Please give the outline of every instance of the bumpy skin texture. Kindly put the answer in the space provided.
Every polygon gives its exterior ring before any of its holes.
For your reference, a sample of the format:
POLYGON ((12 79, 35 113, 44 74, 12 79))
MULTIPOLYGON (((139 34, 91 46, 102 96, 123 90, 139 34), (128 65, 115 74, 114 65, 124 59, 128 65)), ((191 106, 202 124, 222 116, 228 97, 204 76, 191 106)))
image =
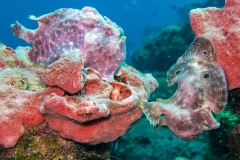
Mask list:
POLYGON ((42 60, 47 66, 67 54, 72 53, 78 55, 84 59, 85 67, 89 67, 93 68, 101 73, 102 77, 107 78, 113 78, 113 76, 121 62, 125 59, 125 42, 126 38, 123 34, 123 30, 106 17, 102 17, 97 11, 96 9, 90 7, 86 7, 81 10, 73 9, 59 9, 52 13, 47 14, 37 18, 31 15, 30 19, 38 21, 39 27, 35 30, 27 29, 18 22, 17 22, 11 26, 14 35, 24 40, 33 45, 33 47, 28 54, 30 60, 36 63, 42 60))
POLYGON ((178 83, 178 89, 174 95, 168 100, 159 99, 155 102, 145 103, 142 107, 144 112, 152 125, 167 125, 180 139, 196 139, 198 134, 199 134, 204 130, 208 130, 218 128, 220 124, 215 120, 210 111, 217 113, 221 112, 226 104, 227 96, 227 85, 224 73, 220 65, 213 61, 215 57, 215 50, 210 40, 203 37, 198 37, 190 46, 188 50, 180 57, 175 65, 173 65, 167 73, 167 81, 169 85, 178 83))
POLYGON ((190 15, 191 25, 193 30, 197 37, 202 36, 208 37, 214 44, 216 51, 216 62, 220 64, 223 68, 223 69, 226 74, 227 81, 229 90, 240 87, 240 55, 240 25, 239 27, 240 19, 240 0, 226 0, 225 5, 223 9, 216 8, 212 8, 198 9, 191 10, 190 15))

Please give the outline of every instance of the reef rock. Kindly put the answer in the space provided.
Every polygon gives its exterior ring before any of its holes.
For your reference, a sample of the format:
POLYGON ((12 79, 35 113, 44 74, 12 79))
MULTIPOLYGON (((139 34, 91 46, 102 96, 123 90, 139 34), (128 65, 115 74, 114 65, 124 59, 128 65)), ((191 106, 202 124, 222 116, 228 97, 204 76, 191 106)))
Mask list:
POLYGON ((73 53, 83 58, 85 67, 90 67, 101 73, 102 77, 107 78, 113 78, 113 76, 120 64, 125 58, 126 51, 125 50, 125 42, 126 38, 123 34, 123 30, 119 27, 116 24, 106 17, 101 16, 96 9, 90 7, 86 7, 81 10, 73 9, 59 9, 52 13, 47 14, 40 17, 30 16, 30 19, 38 21, 39 27, 35 30, 27 29, 18 22, 17 22, 11 26, 14 35, 24 40, 33 45, 33 48, 27 53, 30 60, 36 63, 40 61, 48 65, 52 63, 67 54, 73 53))
POLYGON ((151 72, 155 77, 157 75, 153 72, 157 72, 161 71, 165 73, 176 61, 188 47, 194 38, 194 36, 193 32, 192 32, 189 24, 186 24, 182 26, 171 25, 164 28, 157 33, 153 35, 148 36, 144 39, 142 43, 136 51, 131 54, 132 63, 133 67, 134 67, 145 73, 151 72))
POLYGON ((217 113, 221 112, 226 104, 227 96, 227 85, 224 73, 220 65, 213 61, 215 57, 215 52, 214 47, 209 39, 202 37, 198 37, 190 46, 188 50, 180 57, 175 65, 173 65, 167 73, 167 81, 169 85, 173 85, 174 83, 178 83, 178 89, 174 95, 168 100, 159 99, 155 102, 147 102, 142 105, 143 111, 152 125, 167 125, 180 139, 196 139, 198 134, 205 130, 217 129, 220 125, 214 118, 211 113, 211 111, 217 113))
POLYGON ((239 113, 240 107, 240 88, 234 89, 229 91, 228 99, 228 103, 224 111, 216 116, 216 119, 221 122, 221 126, 217 129, 209 132, 210 140, 209 146, 213 155, 213 159, 220 159, 224 157, 226 159, 230 160, 234 160, 239 159, 240 155, 240 146, 239 148, 240 140, 240 115, 239 117, 240 111, 239 113))
POLYGON ((222 66, 226 76, 229 90, 240 87, 240 47, 240 25, 239 27, 240 21, 240 0, 226 0, 225 5, 223 9, 215 8, 212 7, 203 9, 197 9, 191 10, 190 14, 191 24, 193 30, 197 37, 202 36, 208 37, 214 44, 216 51, 216 61, 222 66))

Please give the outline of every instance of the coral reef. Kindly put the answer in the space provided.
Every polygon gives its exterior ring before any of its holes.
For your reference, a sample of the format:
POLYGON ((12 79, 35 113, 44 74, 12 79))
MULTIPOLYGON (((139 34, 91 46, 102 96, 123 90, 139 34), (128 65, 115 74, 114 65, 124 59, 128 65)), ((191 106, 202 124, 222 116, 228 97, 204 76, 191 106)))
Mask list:
POLYGON ((193 30, 197 37, 202 36, 208 37, 214 44, 216 51, 216 61, 222 66, 227 78, 228 88, 229 89, 239 88, 240 86, 239 62, 240 62, 240 49, 239 45, 240 41, 240 29, 239 25, 240 21, 239 17, 240 15, 240 0, 226 0, 225 5, 223 9, 213 8, 197 9, 191 10, 190 14, 191 24, 193 30))
POLYGON ((185 141, 178 138, 166 127, 161 127, 160 131, 153 130, 146 118, 141 118, 131 129, 131 130, 122 137, 119 141, 119 145, 118 149, 115 154, 116 157, 121 157, 123 160, 128 159, 132 159, 137 160, 135 159, 143 160, 141 159, 152 160, 156 159, 163 160, 172 160, 179 156, 183 156, 191 160, 214 160, 208 157, 208 132, 204 132, 203 134, 199 135, 198 139, 193 141, 185 141))
POLYGON ((165 100, 161 99, 157 99, 157 102, 146 102, 141 106, 146 116, 152 125, 167 125, 180 139, 196 139, 198 134, 202 133, 202 131, 218 128, 220 124, 215 120, 210 111, 217 113, 221 112, 226 104, 227 96, 227 86, 224 73, 220 65, 213 61, 215 57, 215 50, 210 40, 204 37, 197 37, 186 52, 180 57, 175 65, 173 65, 167 73, 167 80, 169 85, 176 83, 178 83, 178 89, 174 95, 169 99, 165 100))
POLYGON ((27 29, 18 22, 17 22, 11 26, 14 35, 24 40, 33 45, 33 48, 29 51, 28 56, 31 61, 36 62, 43 61, 47 66, 61 57, 70 53, 76 54, 83 58, 85 67, 91 67, 101 73, 102 77, 107 78, 113 78, 113 76, 121 62, 125 59, 125 42, 126 38, 123 34, 123 30, 119 27, 116 24, 106 17, 101 16, 96 9, 90 7, 86 7, 81 10, 73 9, 59 9, 52 13, 47 14, 40 17, 30 16, 30 19, 38 21, 39 27, 35 30, 27 29), (104 66, 108 65, 108 67, 104 66))
POLYGON ((19 140, 16 146, 10 148, 4 149, 0 147, 0 159, 5 160, 13 160, 31 159, 58 160, 66 159, 71 160, 75 160, 79 159, 84 160, 108 159, 112 148, 112 143, 103 143, 96 145, 87 145, 78 143, 64 139, 59 134, 55 132, 50 128, 46 122, 34 127, 26 127, 25 133, 23 135, 19 140))
MULTIPOLYGON (((34 126, 40 124, 44 120, 42 116, 39 112, 37 108, 41 105, 41 101, 43 100, 44 96, 53 93, 60 94, 64 94, 60 89, 48 88, 42 83, 40 78, 40 74, 44 72, 43 66, 36 66, 30 65, 26 62, 17 57, 25 55, 19 55, 15 53, 12 49, 3 45, 0 45, 1 64, 0 79, 1 84, 0 89, 0 99, 1 105, 0 110, 1 114, 0 121, 1 130, 0 131, 0 144, 7 148, 15 145, 23 133, 24 129, 23 123, 27 126, 34 126)), ((28 49, 25 50, 28 51, 28 49)))
POLYGON ((185 24, 181 26, 173 25, 171 25, 164 28, 160 31, 150 36, 146 37, 139 48, 134 52, 133 52, 131 56, 132 62, 133 67, 134 67, 145 73, 151 72, 155 77, 154 71, 155 72, 160 72, 158 71, 166 72, 176 61, 188 47, 194 38, 194 36, 193 32, 192 32, 189 24, 185 24), (148 63, 143 63, 143 62, 147 62, 148 63))
POLYGON ((220 128, 217 129, 209 132, 210 140, 210 142, 209 142, 212 155, 215 159, 226 160, 224 159, 234 160, 239 159, 240 155, 240 145, 239 147, 240 141, 240 125, 239 110, 240 104, 239 106, 240 92, 240 88, 229 91, 228 104, 226 107, 225 111, 216 116, 216 118, 220 121, 221 125, 220 128))
POLYGON ((131 127, 142 115, 142 111, 139 105, 146 101, 158 85, 157 81, 149 74, 142 74, 124 63, 120 64, 125 59, 125 48, 123 32, 117 25, 106 18, 105 19, 94 9, 86 6, 83 10, 65 9, 61 9, 38 18, 31 16, 32 19, 36 19, 40 27, 36 30, 28 30, 17 22, 12 27, 14 34, 19 37, 24 39, 33 44, 33 48, 27 47, 21 47, 15 50, 3 45, 0 46, 0 60, 1 68, 0 72, 1 90, 1 105, 0 110, 1 114, 0 121, 1 128, 0 135, 0 145, 6 148, 12 147, 16 145, 19 139, 24 133, 26 128, 36 127, 44 121, 55 131, 62 137, 71 140, 82 143, 92 144, 107 143, 115 140, 126 133, 131 127), (78 31, 81 31, 82 41, 78 38, 78 31), (57 32, 61 28, 61 33, 57 32))
MULTIPOLYGON (((59 71, 54 69, 49 72, 47 67, 34 65, 28 66, 19 66, 16 64, 9 67, 5 67, 0 71, 1 77, 1 111, 2 115, 0 121, 2 129, 0 133, 0 144, 6 148, 14 146, 17 142, 24 132, 24 125, 31 127, 35 126, 43 122, 44 117, 52 129, 58 131, 61 136, 79 142, 94 144, 105 142, 113 141, 124 134, 142 115, 142 110, 137 106, 149 97, 150 93, 157 87, 156 81, 149 75, 142 75, 133 68, 124 65, 119 70, 117 76, 122 81, 120 82, 113 80, 109 82, 102 80, 100 74, 93 69, 89 68, 84 69, 85 80, 84 86, 75 95, 58 88, 58 83, 51 87, 47 87, 41 80, 41 75, 45 77, 50 74, 50 79, 57 79, 60 75, 53 73, 59 71)), ((72 78, 71 66, 75 66, 75 61, 71 61, 68 68, 57 68, 67 74, 63 78, 72 78)), ((9 60, 16 58, 18 54, 2 45, 3 50, 8 53, 9 60)), ((66 61, 65 56, 52 64, 53 68, 57 65, 62 64, 61 61, 66 61)), ((7 59, 1 64, 12 64, 7 59)), ((20 60, 18 59, 15 63, 23 64, 20 60)), ((80 62, 84 61, 79 59, 80 62)))
MULTIPOLYGON (((167 79, 168 85, 178 84, 178 91, 168 100, 159 99, 155 102, 147 102, 151 94, 159 85, 151 74, 143 74, 123 62, 125 58, 125 42, 126 38, 123 34, 123 30, 107 18, 100 15, 94 8, 85 7, 81 10, 71 9, 61 9, 40 17, 30 16, 30 19, 38 21, 39 27, 35 30, 27 29, 18 22, 11 25, 14 35, 30 43, 33 47, 22 47, 15 50, 3 45, 0 46, 0 92, 1 112, 0 123, 1 127, 0 134, 0 152, 11 158, 17 158, 23 156, 28 159, 34 155, 34 147, 43 154, 37 153, 37 158, 62 159, 66 158, 66 151, 72 152, 67 159, 77 159, 82 154, 86 153, 85 151, 78 153, 80 144, 98 145, 104 149, 98 155, 94 154, 90 155, 100 159, 108 158, 114 141, 125 134, 140 118, 143 111, 151 124, 160 127, 164 125, 168 126, 172 132, 180 138, 185 140, 194 139, 205 130, 217 129, 220 125, 214 118, 211 112, 220 113, 226 104, 227 94, 227 84, 224 73, 218 62, 222 65, 228 76, 230 87, 238 85, 233 83, 231 74, 237 72, 234 68, 232 73, 219 58, 221 54, 216 40, 207 34, 199 34, 187 50, 167 72, 167 79), (45 137, 49 138, 49 141, 40 142, 45 137), (67 150, 63 152, 59 146, 63 146, 67 150), (50 151, 56 153, 49 158, 50 151), (216 44, 217 55, 214 50, 216 44), (217 57, 217 62, 213 61, 217 57), (10 148, 5 150, 2 148, 10 148)), ((174 27, 161 32, 164 36, 164 42, 175 41, 174 34, 183 36, 181 29, 174 27)), ((168 54, 157 53, 155 57, 151 55, 151 60, 156 59, 155 63, 148 64, 159 64, 160 57, 165 62, 168 54)), ((183 49, 190 36, 185 37, 186 41, 179 46, 171 46, 177 53, 183 49)), ((141 143, 150 144, 151 141, 143 137, 136 140, 141 143)), ((149 57, 141 59, 141 63, 149 61, 149 57)), ((234 51, 239 49, 233 46, 234 51)), ((152 46, 146 44, 147 48, 152 46)), ((227 34, 234 34, 229 31, 227 34)), ((171 57, 170 60, 177 60, 171 57)), ((228 3, 224 9, 228 8, 228 3)))
POLYGON ((222 8, 224 5, 225 0, 207 0, 203 1, 190 1, 185 4, 181 5, 182 6, 177 7, 177 12, 181 19, 181 22, 189 22, 189 11, 193 9, 200 8, 213 7, 215 7, 222 8))
POLYGON ((116 140, 120 136, 124 135, 129 128, 141 117, 142 113, 141 108, 137 106, 148 98, 150 93, 157 87, 156 81, 149 75, 141 75, 134 69, 124 64, 119 70, 117 74, 118 75, 116 79, 120 78, 122 83, 114 81, 108 82, 103 81, 97 72, 92 69, 85 69, 86 82, 79 95, 73 96, 60 96, 53 94, 46 96, 40 108, 40 112, 45 115, 44 117, 53 130, 58 131, 62 137, 79 142, 91 144, 97 144, 103 142, 107 143, 107 142, 116 140), (131 81, 125 78, 132 78, 131 81))

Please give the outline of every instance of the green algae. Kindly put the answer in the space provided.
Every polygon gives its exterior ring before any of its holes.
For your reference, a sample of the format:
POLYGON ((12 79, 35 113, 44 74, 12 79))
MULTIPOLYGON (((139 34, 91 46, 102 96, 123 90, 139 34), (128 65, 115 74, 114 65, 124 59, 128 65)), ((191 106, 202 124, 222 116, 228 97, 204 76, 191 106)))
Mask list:
POLYGON ((18 68, 7 68, 9 69, 2 70, 0 74, 1 78, 3 84, 6 84, 11 86, 19 90, 36 90, 44 88, 46 88, 46 85, 41 81, 40 77, 38 77, 33 73, 24 69, 18 68))
POLYGON ((23 136, 19 140, 16 146, 8 149, 0 148, 0 159, 11 160, 43 160, 41 159, 48 160, 61 160, 66 159, 71 160, 75 160, 79 159, 84 160, 107 159, 110 155, 111 147, 112 147, 110 143, 105 144, 105 143, 93 146, 94 145, 89 145, 77 143, 69 140, 64 139, 55 132, 51 130, 46 122, 45 122, 40 125, 32 128, 26 127, 26 130, 23 136))
POLYGON ((184 157, 178 157, 173 160, 190 160, 184 157))
POLYGON ((58 141, 59 135, 58 137, 57 133, 53 132, 46 128, 46 124, 43 124, 38 127, 38 129, 28 129, 24 135, 24 136, 19 139, 17 146, 16 144, 15 153, 10 157, 12 157, 17 160, 26 159, 32 160, 39 159, 45 159, 49 157, 51 159, 58 157, 61 157, 58 155, 62 155, 64 151, 58 141))
POLYGON ((209 131, 210 143, 210 151, 212 155, 213 158, 221 160, 226 160, 224 159, 233 160, 238 159, 240 156, 240 119, 239 115, 234 113, 232 107, 228 104, 226 107, 225 111, 217 115, 215 115, 216 119, 220 122, 221 126, 218 129, 209 131))

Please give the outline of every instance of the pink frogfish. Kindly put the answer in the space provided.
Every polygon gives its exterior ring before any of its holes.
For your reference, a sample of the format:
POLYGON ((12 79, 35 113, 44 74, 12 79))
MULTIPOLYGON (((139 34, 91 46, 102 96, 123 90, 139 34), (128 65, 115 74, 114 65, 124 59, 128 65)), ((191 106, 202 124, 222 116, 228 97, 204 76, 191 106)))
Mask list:
POLYGON ((62 8, 48 14, 39 17, 31 16, 29 18, 38 22, 39 28, 32 30, 25 27, 18 22, 11 25, 12 30, 14 35, 33 45, 31 49, 28 53, 28 58, 35 63, 42 62, 47 65, 51 64, 60 58, 70 54, 74 54, 78 55, 84 59, 84 67, 90 67, 98 71, 103 78, 112 79, 119 66, 125 59, 126 52, 125 43, 126 38, 121 27, 106 17, 104 17, 95 9, 91 7, 84 7, 83 10, 62 8))
POLYGON ((186 51, 169 70, 167 73, 167 79, 168 85, 178 84, 178 88, 174 95, 169 99, 157 99, 156 102, 146 102, 141 106, 145 115, 152 125, 157 126, 167 125, 174 134, 180 138, 185 140, 196 139, 198 134, 202 133, 205 130, 209 130, 218 128, 221 125, 216 121, 211 112, 218 113, 222 111, 227 102, 227 84, 223 69, 221 67, 214 59, 216 55, 214 47, 211 41, 204 37, 197 37, 186 51))

